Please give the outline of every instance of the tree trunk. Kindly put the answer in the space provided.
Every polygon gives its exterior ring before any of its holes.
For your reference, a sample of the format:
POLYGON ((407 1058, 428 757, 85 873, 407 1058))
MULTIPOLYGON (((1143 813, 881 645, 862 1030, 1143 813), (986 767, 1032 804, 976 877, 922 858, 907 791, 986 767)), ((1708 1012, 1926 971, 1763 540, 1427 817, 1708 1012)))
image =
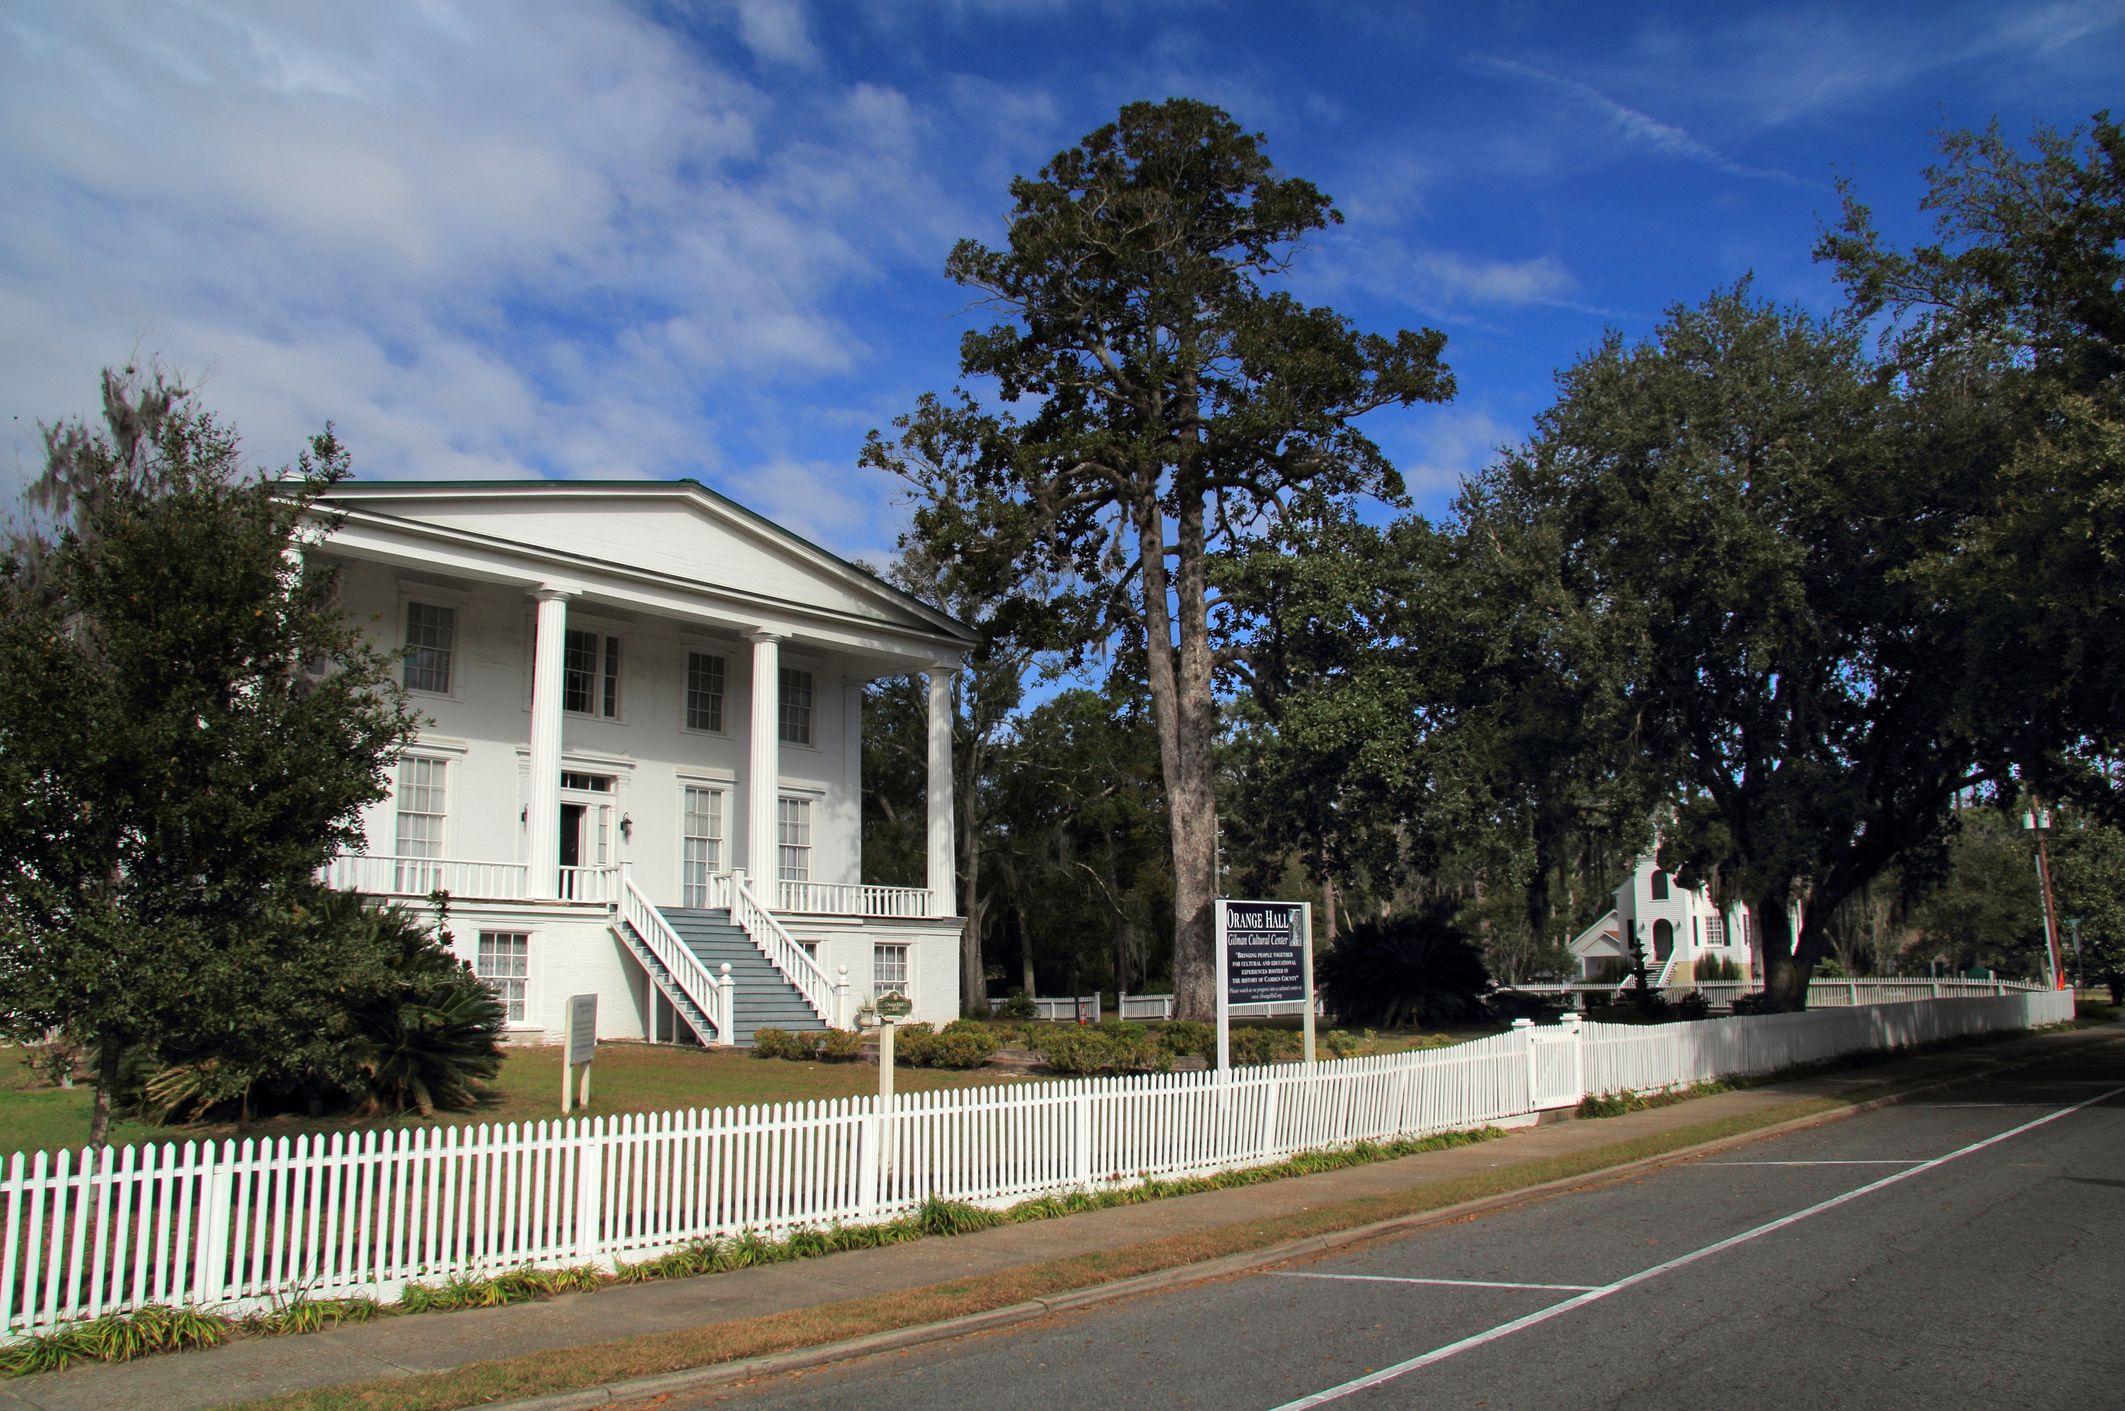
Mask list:
POLYGON ((1172 584, 1178 616, 1169 611, 1164 546, 1164 517, 1155 499, 1135 507, 1150 686, 1166 791, 1174 871, 1174 976, 1176 1017, 1205 1021, 1215 1019, 1214 928, 1216 809, 1212 772, 1215 703, 1211 688, 1212 657, 1208 641, 1202 505, 1183 493, 1179 518, 1179 552, 1172 584))
POLYGON ((1037 994, 1032 941, 1022 907, 1014 907, 1014 915, 1017 926, 1020 958, 1022 973, 1022 991, 1028 998, 1037 994))
POLYGON ((106 1040, 98 1044, 96 1078, 88 1143, 90 1147, 100 1149, 105 1146, 112 1113, 113 1096, 120 1081, 125 1054, 123 1046, 115 1041, 106 1040))
POLYGON ((963 814, 962 858, 963 862, 962 887, 961 987, 964 1013, 977 1017, 985 1016, 988 1012, 985 970, 982 953, 982 933, 978 885, 980 850, 969 821, 963 814))
POLYGON ((1782 895, 1776 898, 1752 899, 1750 905, 1755 918, 1764 970, 1766 1008, 1771 1012, 1800 1012, 1806 1009, 1808 986, 1814 960, 1795 942, 1789 905, 1782 895))

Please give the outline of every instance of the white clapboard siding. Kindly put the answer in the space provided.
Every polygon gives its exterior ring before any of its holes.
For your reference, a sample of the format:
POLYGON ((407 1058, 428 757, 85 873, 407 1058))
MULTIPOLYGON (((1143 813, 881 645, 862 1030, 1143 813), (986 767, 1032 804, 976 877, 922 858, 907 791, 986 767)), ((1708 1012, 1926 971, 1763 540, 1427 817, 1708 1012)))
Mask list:
POLYGON ((708 1238, 898 1218, 932 1197, 999 1207, 1038 1196, 1264 1164, 1310 1150, 1474 1128, 1576 1103, 1585 1092, 1641 1091, 2072 1018, 2072 995, 2047 991, 1637 1028, 1566 1021, 1437 1049, 1303 1065, 1061 1081, 900 1095, 886 1108, 875 1097, 569 1120, 15 1154, 0 1181, 0 1332, 12 1337, 146 1304, 187 1304, 241 1313, 297 1297, 396 1297, 408 1282, 484 1276, 526 1265, 613 1267, 708 1238))

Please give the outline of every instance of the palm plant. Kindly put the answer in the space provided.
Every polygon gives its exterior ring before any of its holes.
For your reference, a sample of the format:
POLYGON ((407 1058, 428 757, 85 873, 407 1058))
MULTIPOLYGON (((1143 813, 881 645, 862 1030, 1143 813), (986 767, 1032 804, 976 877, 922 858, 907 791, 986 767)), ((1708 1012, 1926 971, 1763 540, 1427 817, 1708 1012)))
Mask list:
POLYGON ((1356 923, 1345 930, 1317 963, 1317 982, 1339 1024, 1389 1029, 1408 1026, 1435 1027, 1473 1021, 1483 1014, 1483 996, 1492 984, 1476 943, 1456 919, 1457 904, 1448 898, 1422 904, 1405 915, 1356 923))

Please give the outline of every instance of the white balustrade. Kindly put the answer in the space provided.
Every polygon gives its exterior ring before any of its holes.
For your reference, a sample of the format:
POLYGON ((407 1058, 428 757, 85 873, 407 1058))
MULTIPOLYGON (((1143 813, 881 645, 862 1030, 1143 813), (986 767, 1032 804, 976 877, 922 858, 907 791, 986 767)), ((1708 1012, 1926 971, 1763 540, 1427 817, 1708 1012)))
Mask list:
POLYGON ((324 868, 323 879, 328 886, 376 895, 423 897, 439 891, 461 898, 517 900, 526 896, 527 870, 523 864, 466 861, 453 859, 383 855, 345 854, 336 858, 324 868))
POLYGON ((779 912, 858 916, 882 919, 924 919, 942 914, 931 904, 931 894, 927 889, 884 886, 783 880, 776 883, 776 908, 779 912))

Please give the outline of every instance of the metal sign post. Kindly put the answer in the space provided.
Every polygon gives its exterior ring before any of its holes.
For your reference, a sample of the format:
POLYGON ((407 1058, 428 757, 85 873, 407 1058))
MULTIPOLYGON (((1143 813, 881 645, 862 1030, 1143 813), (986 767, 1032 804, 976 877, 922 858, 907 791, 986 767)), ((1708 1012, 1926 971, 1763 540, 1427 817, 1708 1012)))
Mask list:
POLYGON ((570 996, 564 1014, 561 1111, 564 1116, 575 1106, 587 1107, 590 1097, 591 1068, 596 1044, 596 996, 592 994, 570 996), (580 1069, 580 1092, 577 1087, 577 1069, 580 1069))
POLYGON ((1313 1062, 1315 1037, 1315 1001, 1311 947, 1311 903, 1218 899, 1215 905, 1218 1071, 1230 1071, 1230 1011, 1235 1004, 1302 1003, 1305 1061, 1313 1062))

